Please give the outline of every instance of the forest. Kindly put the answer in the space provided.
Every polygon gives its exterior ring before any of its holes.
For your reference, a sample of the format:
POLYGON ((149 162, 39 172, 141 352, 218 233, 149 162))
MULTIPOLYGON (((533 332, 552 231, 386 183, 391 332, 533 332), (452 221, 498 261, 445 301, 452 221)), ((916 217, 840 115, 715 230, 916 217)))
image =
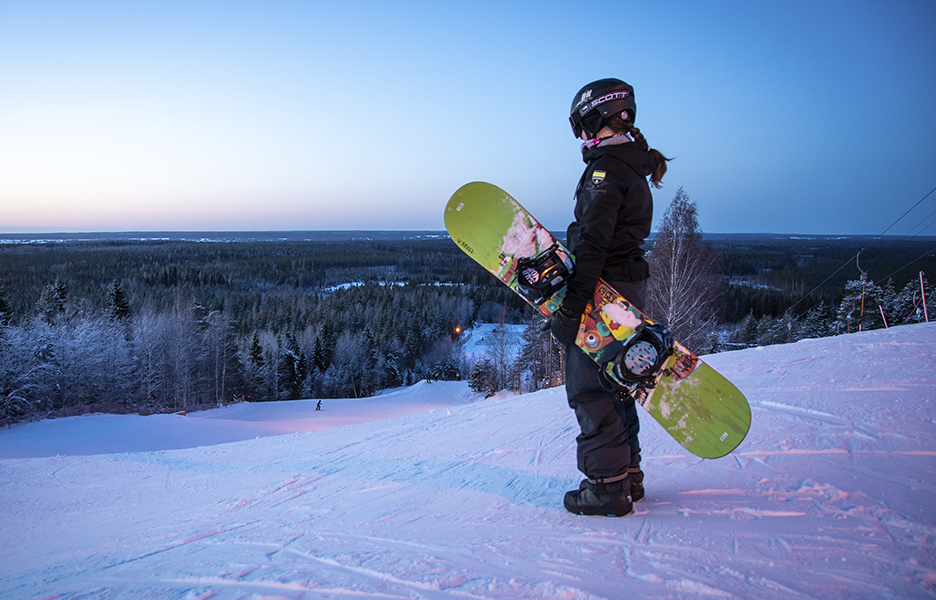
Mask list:
MULTIPOLYGON (((365 396, 428 378, 469 378, 475 390, 536 389, 558 383, 558 352, 542 329, 539 315, 459 250, 444 234, 412 236, 402 233, 359 238, 205 241, 110 239, 0 243, 0 421, 97 410, 114 412, 181 411, 231 402, 365 396), (518 339, 509 341, 507 328, 499 327, 486 357, 471 364, 459 351, 462 333, 481 322, 522 325, 518 339)), ((932 240, 753 236, 712 236, 705 238, 718 258, 718 326, 704 352, 803 339, 924 319, 919 273, 936 271, 932 240)))
POLYGON ((781 343, 921 321, 925 319, 923 289, 931 300, 932 288, 925 274, 936 272, 936 238, 919 236, 911 238, 858 236, 850 237, 721 235, 708 238, 721 258, 722 313, 722 349, 781 343))

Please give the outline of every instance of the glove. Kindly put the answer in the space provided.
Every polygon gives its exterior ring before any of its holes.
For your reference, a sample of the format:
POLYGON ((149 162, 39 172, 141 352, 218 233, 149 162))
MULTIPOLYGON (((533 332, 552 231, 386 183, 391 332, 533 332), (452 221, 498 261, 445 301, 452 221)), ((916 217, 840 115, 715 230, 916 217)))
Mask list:
POLYGON ((561 308, 550 317, 549 328, 554 338, 561 344, 568 346, 574 345, 578 333, 581 317, 569 313, 565 308, 561 308))

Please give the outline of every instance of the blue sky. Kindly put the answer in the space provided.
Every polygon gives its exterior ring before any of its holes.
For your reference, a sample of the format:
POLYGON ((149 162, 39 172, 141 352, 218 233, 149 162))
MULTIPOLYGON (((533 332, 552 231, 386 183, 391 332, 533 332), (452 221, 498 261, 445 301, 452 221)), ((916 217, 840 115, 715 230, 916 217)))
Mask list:
MULTIPOLYGON (((878 234, 936 186, 936 3, 931 1, 647 2, 263 2, 0 1, 0 231, 403 229, 443 229, 443 204, 462 183, 484 179, 505 188, 551 228, 563 229, 571 217, 573 191, 584 164, 566 119, 573 95, 585 83, 603 77, 620 77, 635 86, 639 125, 651 144, 673 158, 662 190, 655 191, 657 223, 679 186, 697 203, 705 232, 878 234)), ((935 193, 888 233, 918 232, 936 206, 935 193)))

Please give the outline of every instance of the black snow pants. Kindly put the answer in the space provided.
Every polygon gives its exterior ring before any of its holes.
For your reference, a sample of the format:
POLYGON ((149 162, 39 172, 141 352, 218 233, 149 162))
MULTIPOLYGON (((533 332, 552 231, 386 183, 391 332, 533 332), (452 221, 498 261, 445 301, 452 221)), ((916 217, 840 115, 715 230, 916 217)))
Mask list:
MULTIPOLYGON (((573 346, 566 349, 566 362, 565 369, 568 404, 575 412, 581 431, 576 439, 578 468, 587 478, 595 480, 618 477, 640 466, 641 452, 638 438, 639 422, 635 400, 629 396, 624 396, 622 401, 619 393, 603 386, 599 378, 599 366, 578 348, 573 346)), ((638 282, 608 282, 630 302, 643 311, 646 294, 647 282, 643 280, 638 282)))

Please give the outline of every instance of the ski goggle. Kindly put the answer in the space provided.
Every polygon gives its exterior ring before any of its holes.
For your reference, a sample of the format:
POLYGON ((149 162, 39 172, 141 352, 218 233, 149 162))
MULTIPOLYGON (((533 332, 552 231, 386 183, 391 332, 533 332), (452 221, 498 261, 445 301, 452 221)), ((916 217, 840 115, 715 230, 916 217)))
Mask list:
POLYGON ((570 123, 574 134, 576 138, 580 138, 583 130, 591 134, 595 133, 599 130, 603 119, 599 110, 593 110, 581 117, 578 112, 573 113, 569 118, 570 123))

